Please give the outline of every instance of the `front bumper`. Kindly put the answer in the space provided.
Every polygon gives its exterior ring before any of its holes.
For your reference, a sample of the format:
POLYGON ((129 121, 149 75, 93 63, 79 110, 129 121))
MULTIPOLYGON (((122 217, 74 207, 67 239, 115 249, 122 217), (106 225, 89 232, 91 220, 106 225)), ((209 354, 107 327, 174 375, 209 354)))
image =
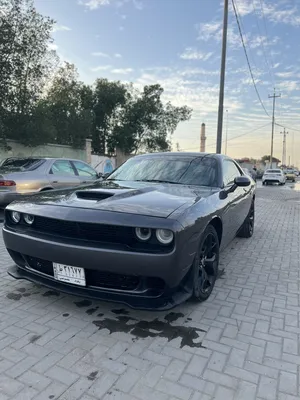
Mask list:
POLYGON ((25 233, 15 232, 4 226, 3 235, 5 244, 16 265, 10 268, 8 273, 16 279, 24 279, 41 284, 53 289, 75 295, 102 300, 124 303, 134 308, 145 309, 169 309, 184 301, 191 296, 191 289, 190 272, 195 253, 193 242, 178 238, 178 245, 169 253, 162 253, 156 254, 125 251, 107 248, 84 246, 76 244, 72 241, 63 243, 56 238, 31 236, 25 233), (91 276, 85 287, 65 283, 55 280, 50 270, 53 262, 85 268, 87 275, 91 276), (123 275, 125 280, 138 277, 138 284, 134 287, 108 287, 99 282, 99 276, 104 274, 115 274, 117 280, 123 275), (28 262, 29 259, 40 260, 42 267, 37 270, 28 262), (48 270, 43 270, 43 259, 48 270))

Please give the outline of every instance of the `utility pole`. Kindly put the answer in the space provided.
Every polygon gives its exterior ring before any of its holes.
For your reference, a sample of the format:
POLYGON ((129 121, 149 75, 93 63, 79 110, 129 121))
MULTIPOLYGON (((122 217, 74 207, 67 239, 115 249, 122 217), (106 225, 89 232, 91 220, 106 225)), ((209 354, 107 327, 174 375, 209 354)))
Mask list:
POLYGON ((225 149, 225 155, 227 155, 227 148, 228 132, 228 110, 226 110, 226 134, 225 149))
POLYGON ((281 132, 282 135, 283 133, 283 146, 282 161, 282 165, 286 166, 286 134, 287 136, 288 132, 287 133, 284 127, 284 132, 281 132))
POLYGON ((269 98, 273 98, 273 105, 272 122, 272 128, 271 143, 271 147, 270 164, 270 168, 272 168, 273 158, 273 147, 274 137, 275 119, 275 102, 276 98, 282 97, 281 96, 281 94, 277 95, 276 96, 276 91, 274 87, 274 93, 273 95, 269 95, 269 98))
POLYGON ((223 117, 223 111, 224 95, 225 77, 226 59, 227 37, 228 18, 228 14, 229 0, 224 0, 224 7, 223 30, 222 49, 221 66, 220 81, 219 98, 218 119, 217 134, 216 153, 220 154, 222 146, 222 139, 223 117))

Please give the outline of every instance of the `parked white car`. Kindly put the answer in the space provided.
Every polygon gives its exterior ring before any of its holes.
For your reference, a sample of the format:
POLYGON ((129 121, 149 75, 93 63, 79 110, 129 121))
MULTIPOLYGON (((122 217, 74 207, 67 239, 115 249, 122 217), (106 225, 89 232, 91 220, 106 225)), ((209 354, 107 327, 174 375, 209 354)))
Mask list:
POLYGON ((276 183, 283 185, 286 183, 286 177, 284 173, 281 169, 269 169, 265 171, 262 178, 262 184, 265 185, 276 183))

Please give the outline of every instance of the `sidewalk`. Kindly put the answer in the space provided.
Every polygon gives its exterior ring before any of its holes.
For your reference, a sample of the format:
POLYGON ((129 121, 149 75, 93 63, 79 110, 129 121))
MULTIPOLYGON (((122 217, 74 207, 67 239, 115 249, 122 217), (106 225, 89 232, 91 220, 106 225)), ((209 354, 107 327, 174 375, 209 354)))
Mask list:
POLYGON ((135 311, 119 305, 93 302, 53 292, 24 281, 15 281, 6 274, 6 267, 12 263, 0 239, 0 400, 50 399, 71 400, 153 400, 253 400, 298 400, 300 396, 299 312, 300 222, 300 193, 287 188, 266 187, 257 189, 256 225, 254 237, 250 240, 236 239, 221 257, 220 276, 210 300, 202 304, 187 303, 169 312, 159 313, 135 311))

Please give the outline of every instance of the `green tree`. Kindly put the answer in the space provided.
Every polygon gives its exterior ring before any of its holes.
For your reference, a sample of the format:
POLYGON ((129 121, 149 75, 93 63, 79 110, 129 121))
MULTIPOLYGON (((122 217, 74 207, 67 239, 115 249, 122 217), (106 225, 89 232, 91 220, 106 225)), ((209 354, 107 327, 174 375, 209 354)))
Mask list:
POLYGON ((96 79, 93 98, 93 105, 94 123, 92 135, 92 144, 94 152, 99 154, 103 154, 107 151, 114 152, 115 142, 112 138, 115 125, 118 126, 122 110, 128 102, 130 97, 127 86, 118 81, 109 81, 106 79, 96 79))
POLYGON ((41 98, 47 78, 54 64, 57 60, 54 52, 49 51, 48 45, 51 41, 51 33, 54 22, 53 20, 38 13, 34 7, 33 0, 1 0, 0 28, 0 117, 2 133, 6 138, 18 139, 22 140, 24 144, 28 144, 24 138, 24 132, 32 122, 32 116, 39 98, 41 98))
POLYGON ((91 135, 92 124, 93 120, 92 105, 92 100, 93 96, 92 89, 78 80, 78 74, 74 64, 65 63, 58 71, 54 78, 43 103, 46 109, 46 115, 50 115, 48 124, 52 124, 53 142, 66 145, 71 145, 74 147, 80 147, 84 144, 84 140, 91 135))
POLYGON ((175 107, 170 103, 164 104, 161 99, 163 92, 163 88, 159 84, 146 86, 141 93, 135 90, 128 96, 128 100, 120 115, 120 121, 115 125, 109 140, 109 148, 119 147, 126 152, 135 152, 142 150, 149 152, 156 151, 166 151, 170 150, 170 137, 175 130, 179 122, 188 120, 191 115, 191 109, 187 107, 175 107))
MULTIPOLYGON (((266 155, 262 157, 261 160, 264 165, 267 165, 265 164, 270 162, 271 155, 270 157, 270 155, 266 155)), ((272 157, 272 163, 279 163, 281 162, 278 158, 274 157, 272 157)))

